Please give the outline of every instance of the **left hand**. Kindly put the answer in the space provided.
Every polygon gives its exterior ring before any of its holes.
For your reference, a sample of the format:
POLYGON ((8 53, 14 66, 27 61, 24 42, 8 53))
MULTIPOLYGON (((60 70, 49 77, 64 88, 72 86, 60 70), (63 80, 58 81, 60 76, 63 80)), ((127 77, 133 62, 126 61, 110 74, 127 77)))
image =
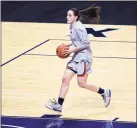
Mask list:
POLYGON ((63 54, 64 55, 66 56, 72 53, 73 51, 70 49, 66 50, 65 50, 63 54))

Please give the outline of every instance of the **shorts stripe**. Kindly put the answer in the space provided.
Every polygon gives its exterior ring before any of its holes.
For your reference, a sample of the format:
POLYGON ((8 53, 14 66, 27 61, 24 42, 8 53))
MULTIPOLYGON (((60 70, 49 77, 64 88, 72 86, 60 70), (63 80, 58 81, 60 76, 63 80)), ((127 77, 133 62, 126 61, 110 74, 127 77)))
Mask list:
POLYGON ((75 73, 77 73, 77 71, 73 70, 72 67, 67 66, 67 69, 69 69, 75 73))
POLYGON ((86 74, 87 66, 86 68, 86 63, 84 63, 84 71, 82 75, 78 75, 76 76, 84 77, 86 74))

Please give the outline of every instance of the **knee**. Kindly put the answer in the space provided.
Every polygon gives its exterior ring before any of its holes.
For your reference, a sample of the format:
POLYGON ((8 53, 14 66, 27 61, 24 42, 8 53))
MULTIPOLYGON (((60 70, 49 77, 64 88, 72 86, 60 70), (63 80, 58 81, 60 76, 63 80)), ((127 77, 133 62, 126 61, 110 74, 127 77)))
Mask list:
POLYGON ((78 86, 82 88, 85 88, 86 83, 82 81, 78 81, 78 86))
POLYGON ((65 85, 69 85, 69 79, 67 77, 63 77, 62 80, 62 84, 65 85))

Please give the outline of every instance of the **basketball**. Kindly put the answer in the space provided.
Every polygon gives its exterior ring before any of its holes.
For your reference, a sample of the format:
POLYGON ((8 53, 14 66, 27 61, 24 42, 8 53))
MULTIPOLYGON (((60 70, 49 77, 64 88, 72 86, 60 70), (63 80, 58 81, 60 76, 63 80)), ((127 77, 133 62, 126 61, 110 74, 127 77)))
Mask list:
POLYGON ((69 47, 67 45, 63 44, 59 45, 56 49, 56 53, 58 57, 64 59, 68 57, 69 55, 70 54, 66 55, 63 55, 63 53, 64 51, 69 49, 69 47))

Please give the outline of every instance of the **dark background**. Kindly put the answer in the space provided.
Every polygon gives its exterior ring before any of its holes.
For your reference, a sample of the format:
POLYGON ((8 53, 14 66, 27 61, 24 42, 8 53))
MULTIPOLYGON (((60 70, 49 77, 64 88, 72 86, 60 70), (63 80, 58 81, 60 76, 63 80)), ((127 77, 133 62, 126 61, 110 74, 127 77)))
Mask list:
POLYGON ((120 1, 99 1, 101 2, 93 1, 65 1, 67 2, 63 1, 2 1, 1 4, 1 19, 2 21, 27 22, 37 22, 56 23, 66 23, 66 14, 68 10, 69 9, 73 7, 80 8, 78 9, 83 9, 88 7, 94 4, 96 4, 102 7, 100 15, 102 20, 101 24, 105 24, 124 25, 135 25, 136 23, 137 9, 137 2, 133 1, 124 1, 126 2, 120 1))

